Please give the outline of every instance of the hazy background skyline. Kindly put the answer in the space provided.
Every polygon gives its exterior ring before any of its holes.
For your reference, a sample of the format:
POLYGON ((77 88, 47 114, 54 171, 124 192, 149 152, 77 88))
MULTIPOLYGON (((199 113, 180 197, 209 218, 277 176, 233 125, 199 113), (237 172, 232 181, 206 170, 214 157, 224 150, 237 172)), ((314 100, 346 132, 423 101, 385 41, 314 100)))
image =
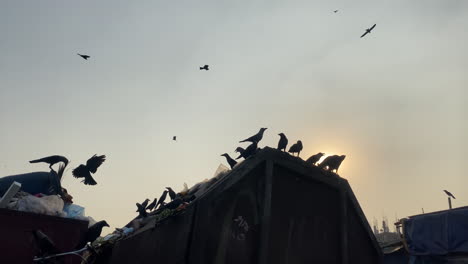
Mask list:
POLYGON ((305 147, 300 156, 305 159, 318 152, 347 155, 339 174, 349 181, 369 221, 386 215, 390 220, 399 217, 448 208, 444 188, 455 194, 454 207, 468 205, 465 188, 468 178, 464 171, 468 152, 467 95, 468 73, 468 1, 454 0, 309 1, 181 0, 175 2, 161 1, 39 1, 5 0, 0 2, 0 27, 2 56, 0 60, 0 176, 48 170, 45 164, 28 164, 29 160, 55 154, 65 155, 72 161, 62 183, 74 197, 74 202, 86 208, 86 214, 97 220, 105 219, 114 227, 122 226, 136 216, 136 202, 158 197, 166 185, 180 191, 185 181, 189 186, 212 176, 220 163, 227 165, 221 154, 226 152, 232 155, 239 141, 257 132, 260 127, 268 127, 260 146, 276 146, 279 132, 285 133, 291 144, 301 138, 305 147), (108 156, 95 178, 99 185, 87 186, 71 176, 71 170, 96 153, 108 156), (364 38, 359 38, 364 31, 376 22, 376 28, 364 38), (198 66, 210 64, 210 72, 200 71, 198 66), (91 55, 89 61, 82 60, 76 53, 91 55), (179 142, 170 140, 176 134, 179 142))

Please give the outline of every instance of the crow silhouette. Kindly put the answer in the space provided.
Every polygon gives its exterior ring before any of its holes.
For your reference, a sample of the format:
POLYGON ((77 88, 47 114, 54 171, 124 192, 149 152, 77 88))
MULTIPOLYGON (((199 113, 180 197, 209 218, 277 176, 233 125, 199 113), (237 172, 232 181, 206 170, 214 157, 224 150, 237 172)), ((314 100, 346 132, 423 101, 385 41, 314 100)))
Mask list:
POLYGON ((259 132, 256 134, 244 140, 240 141, 240 143, 245 142, 252 142, 259 143, 259 142, 263 137, 264 131, 268 128, 260 128, 259 132))
POLYGON ((208 71, 209 69, 209 65, 205 65, 202 67, 200 67, 200 70, 204 70, 208 71))
POLYGON ((306 160, 306 162, 312 164, 312 165, 316 165, 316 164, 321 158, 324 154, 324 153, 319 152, 321 153, 316 153, 318 154, 313 155, 306 160))
POLYGON ((448 196, 454 198, 452 199, 456 199, 454 195, 448 191, 447 190, 443 190, 448 196))
POLYGON ((224 156, 226 159, 231 168, 232 170, 233 168, 237 163, 234 159, 233 159, 226 153, 225 153, 220 156, 224 156))
POLYGON ((104 220, 102 220, 89 227, 85 235, 85 237, 78 246, 77 248, 80 249, 84 247, 88 242, 92 242, 91 243, 94 241, 101 235, 102 229, 105 226, 109 227, 108 223, 104 220))
POLYGON ((236 160, 242 157, 242 153, 246 150, 245 149, 241 147, 237 147, 235 150, 236 153, 239 153, 239 155, 236 159, 236 160))
POLYGON ((371 33, 371 31, 375 28, 376 24, 375 24, 370 28, 366 29, 366 31, 361 37, 361 38, 365 36, 370 33, 371 33))
POLYGON ((68 159, 62 156, 58 155, 53 155, 51 156, 50 156, 39 159, 28 161, 31 163, 38 163, 42 162, 50 164, 49 165, 49 167, 52 171, 52 166, 57 163, 59 162, 63 162, 66 167, 69 161, 68 160, 68 159))
POLYGON ((168 192, 167 190, 164 190, 158 201, 156 206, 155 209, 159 206, 157 205, 164 205, 165 203, 165 202, 168 192))
POLYGON ((166 188, 168 191, 169 196, 172 202, 176 197, 177 195, 174 190, 170 187, 166 187, 166 188))
POLYGON ((87 160, 86 165, 81 164, 71 172, 75 178, 84 178, 84 184, 89 185, 96 185, 97 183, 93 178, 90 173, 96 173, 98 167, 105 161, 106 157, 105 155, 98 156, 95 154, 94 156, 87 160))
POLYGON ((157 198, 154 198, 153 202, 148 205, 145 209, 145 210, 152 211, 156 206, 157 202, 157 198))
POLYGON ((173 141, 176 141, 177 139, 177 137, 175 136, 173 136, 173 141))
POLYGON ((256 153, 257 149, 257 143, 255 142, 253 142, 245 149, 237 159, 240 159, 238 158, 243 157, 244 159, 248 159, 248 158, 256 153))
POLYGON ((77 55, 78 55, 83 58, 83 59, 88 60, 89 57, 90 59, 90 56, 89 55, 85 55, 77 53, 77 55))
POLYGON ((279 140, 277 149, 279 150, 286 151, 287 143, 288 145, 288 140, 286 136, 285 137, 284 133, 279 133, 278 135, 280 136, 280 140, 279 140))
POLYGON ((46 256, 51 254, 55 254, 59 252, 57 248, 55 243, 46 235, 40 230, 35 230, 32 232, 35 240, 40 252, 39 253, 40 256, 46 256))
POLYGON ((344 159, 345 159, 346 155, 333 155, 325 158, 318 166, 319 167, 327 170, 332 172, 335 171, 335 173, 339 173, 338 172, 339 167, 344 159))
POLYGON ((301 151, 302 151, 303 147, 301 140, 298 140, 297 143, 293 144, 290 148, 288 152, 292 153, 294 156, 294 152, 295 153, 299 154, 296 156, 299 156, 301 151))

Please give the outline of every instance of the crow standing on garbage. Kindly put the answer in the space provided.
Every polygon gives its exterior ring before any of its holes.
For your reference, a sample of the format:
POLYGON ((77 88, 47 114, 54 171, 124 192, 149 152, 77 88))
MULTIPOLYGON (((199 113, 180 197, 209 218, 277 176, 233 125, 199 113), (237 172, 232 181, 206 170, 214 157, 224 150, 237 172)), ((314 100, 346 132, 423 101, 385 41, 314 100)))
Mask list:
POLYGON ((141 205, 143 204, 136 203, 137 208, 136 212, 138 212, 139 213, 138 218, 143 218, 147 217, 146 206, 141 205))
POLYGON ((148 205, 145 209, 145 210, 152 211, 155 207, 157 203, 157 198, 154 198, 153 202, 148 205))
POLYGON ((335 173, 338 173, 338 169, 344 159, 345 159, 346 155, 333 155, 325 158, 318 166, 319 167, 324 169, 327 168, 327 170, 333 172, 335 169, 335 173))
POLYGON ((58 155, 52 155, 54 156, 50 156, 39 159, 28 161, 31 163, 38 163, 42 162, 50 164, 49 165, 49 167, 52 171, 52 166, 57 163, 59 162, 63 162, 65 166, 69 163, 68 159, 62 156, 58 155))
POLYGON ((237 163, 234 159, 233 159, 226 153, 225 153, 220 156, 224 156, 226 159, 231 168, 232 170, 233 168, 237 163))
POLYGON ((240 159, 238 158, 243 157, 245 159, 249 158, 251 156, 257 151, 257 142, 254 142, 246 148, 240 155, 237 159, 240 159))
POLYGON ((177 195, 174 190, 170 187, 166 187, 166 188, 168 191, 168 193, 170 197, 171 201, 175 199, 177 195))
POLYGON ((242 158, 242 154, 245 150, 245 149, 241 147, 237 147, 235 150, 235 152, 239 153, 239 155, 236 159, 236 160, 240 158, 241 156, 242 158))
POLYGON ((95 185, 98 183, 92 178, 91 173, 95 174, 97 170, 100 165, 105 161, 106 157, 105 155, 98 156, 95 154, 94 156, 87 160, 86 165, 81 164, 71 172, 75 178, 84 178, 84 184, 89 185, 95 185))
POLYGON ((108 223, 104 220, 102 220, 89 227, 85 235, 85 239, 79 244, 77 248, 80 249, 84 247, 88 242, 92 242, 91 243, 94 241, 101 235, 102 229, 105 226, 109 227, 108 223))
POLYGON ((253 142, 258 143, 263 137, 264 131, 268 128, 260 128, 259 132, 256 134, 244 140, 240 141, 240 143, 245 142, 253 142))
POLYGON ((448 196, 454 198, 452 199, 456 199, 454 195, 448 191, 447 190, 443 190, 448 196))
POLYGON ((162 207, 165 203, 165 202, 168 192, 167 190, 164 190, 158 201, 156 206, 155 209, 161 204, 162 207))
POLYGON ((312 164, 312 165, 316 165, 316 164, 321 158, 321 157, 325 154, 320 152, 318 153, 314 155, 313 155, 306 160, 306 162, 312 164))
POLYGON ((149 199, 145 199, 145 201, 140 205, 144 208, 146 208, 150 200, 149 199))
POLYGON ((301 151, 302 151, 303 147, 301 140, 298 140, 297 143, 293 144, 290 148, 288 152, 292 153, 294 156, 294 152, 295 153, 299 154, 296 156, 299 156, 301 151))
POLYGON ((198 67, 201 69, 199 70, 204 70, 208 71, 209 69, 209 65, 205 65, 202 67, 198 67))
POLYGON ((284 133, 279 133, 278 135, 280 136, 280 140, 279 140, 277 149, 279 150, 286 151, 287 143, 288 145, 288 140, 286 136, 285 137, 284 133))

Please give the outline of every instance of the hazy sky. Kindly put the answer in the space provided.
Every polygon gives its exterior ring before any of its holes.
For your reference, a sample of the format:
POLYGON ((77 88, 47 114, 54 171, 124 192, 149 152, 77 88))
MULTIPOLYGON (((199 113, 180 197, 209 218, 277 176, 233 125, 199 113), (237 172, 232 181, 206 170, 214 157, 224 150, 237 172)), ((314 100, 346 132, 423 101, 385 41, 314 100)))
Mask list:
POLYGON ((269 127, 260 146, 276 146, 279 132, 284 132, 292 143, 300 138, 304 143, 303 159, 318 152, 348 155, 340 170, 342 177, 348 179, 368 219, 394 218, 447 208, 447 199, 442 190, 447 188, 457 197, 453 206, 468 206, 468 177, 464 168, 468 154, 467 92, 468 86, 468 0, 414 0, 320 1, 224 0, 130 1, 126 0, 76 1, 42 1, 0 0, 0 7, 0 147, 0 176, 48 169, 45 164, 28 164, 29 160, 53 154, 66 155, 71 161, 71 169, 95 154, 106 154, 108 159, 97 172, 97 186, 85 186, 67 172, 63 184, 75 198, 75 203, 86 207, 86 213, 97 220, 106 219, 114 227, 123 225, 135 216, 135 202, 157 197, 167 185, 180 190, 184 182, 190 185, 212 176, 219 164, 226 161, 218 155, 226 152, 232 155, 240 140, 257 132, 260 127, 269 127), (376 22, 376 29, 361 40, 360 35, 376 22), (90 61, 86 61, 77 56, 77 52, 91 55, 90 61), (198 66, 210 64, 210 72, 199 71, 198 66), (173 135, 178 135, 178 143, 171 140, 173 135))

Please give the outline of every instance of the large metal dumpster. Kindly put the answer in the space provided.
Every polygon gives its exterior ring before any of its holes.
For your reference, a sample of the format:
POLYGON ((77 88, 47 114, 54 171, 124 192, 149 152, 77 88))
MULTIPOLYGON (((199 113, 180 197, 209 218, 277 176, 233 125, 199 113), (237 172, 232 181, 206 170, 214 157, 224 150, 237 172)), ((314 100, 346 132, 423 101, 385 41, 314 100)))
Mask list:
POLYGON ((332 264, 375 264, 382 263, 382 254, 368 223, 347 181, 337 176, 307 164, 303 160, 270 148, 265 148, 235 168, 212 186, 192 203, 184 213, 172 217, 157 225, 151 223, 131 236, 116 243, 107 262, 112 264, 123 263, 208 264, 212 263, 253 264, 303 264, 307 263, 332 264))

